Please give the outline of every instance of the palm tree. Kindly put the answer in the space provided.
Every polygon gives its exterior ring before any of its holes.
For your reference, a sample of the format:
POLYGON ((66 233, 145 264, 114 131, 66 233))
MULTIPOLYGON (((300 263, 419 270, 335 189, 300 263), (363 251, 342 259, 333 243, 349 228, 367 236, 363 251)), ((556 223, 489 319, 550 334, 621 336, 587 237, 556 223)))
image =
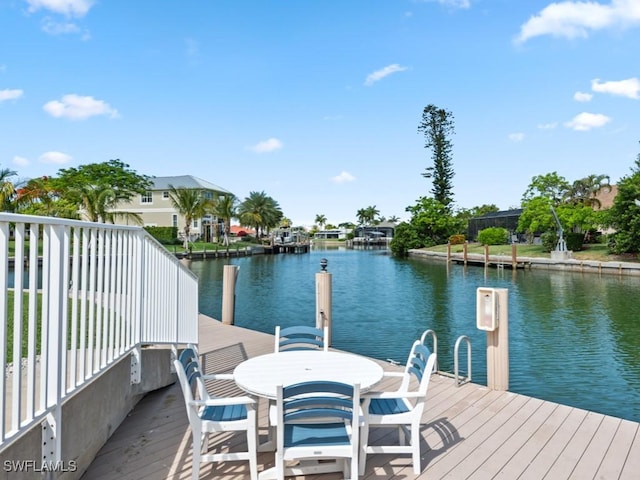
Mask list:
POLYGON ((592 174, 584 178, 577 180, 569 187, 566 198, 569 203, 576 204, 582 204, 586 206, 601 208, 601 203, 597 196, 600 191, 611 191, 610 178, 609 176, 602 174, 598 175, 592 174))
POLYGON ((102 185, 80 185, 75 187, 70 188, 67 193, 77 199, 89 221, 95 222, 106 221, 109 216, 108 212, 109 208, 114 207, 116 200, 116 194, 112 188, 102 185))
POLYGON ((196 189, 177 188, 169 184, 169 197, 173 207, 185 218, 184 235, 184 248, 188 249, 190 238, 190 231, 193 220, 200 218, 205 215, 206 211, 212 207, 211 202, 203 196, 201 190, 196 189))
POLYGON ((319 224, 320 230, 323 230, 327 220, 326 216, 322 214, 318 214, 315 218, 315 223, 319 224))
POLYGON ((15 187, 13 183, 8 179, 18 174, 16 172, 9 169, 0 169, 0 207, 1 211, 6 211, 9 205, 10 200, 12 199, 15 194, 15 187))
POLYGON ((280 222, 280 227, 284 228, 288 228, 291 227, 292 223, 291 219, 287 218, 288 217, 283 217, 280 222))
POLYGON ((224 228, 223 235, 223 243, 226 247, 229 245, 228 234, 230 231, 230 223, 232 218, 237 218, 238 200, 236 196, 232 194, 228 194, 219 198, 215 204, 213 211, 214 215, 223 221, 224 228))
POLYGON ((375 223, 380 212, 379 211, 376 207, 375 204, 374 206, 370 206, 365 209, 365 213, 367 221, 370 224, 375 223))
POLYGON ((239 206, 238 211, 238 215, 243 225, 250 226, 255 228, 258 239, 262 233, 268 233, 269 229, 278 225, 283 216, 282 212, 277 201, 267 195, 264 191, 260 192, 252 191, 239 206))

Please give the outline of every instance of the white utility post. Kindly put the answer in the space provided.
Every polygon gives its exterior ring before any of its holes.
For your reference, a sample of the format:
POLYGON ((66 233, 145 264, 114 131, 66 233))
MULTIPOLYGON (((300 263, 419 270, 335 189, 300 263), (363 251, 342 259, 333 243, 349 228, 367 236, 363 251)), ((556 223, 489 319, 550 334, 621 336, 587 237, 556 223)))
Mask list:
POLYGON ((508 314, 508 289, 502 288, 487 288, 479 287, 477 291, 477 328, 487 332, 487 385, 489 389, 504 391, 509 389, 509 355, 508 314))

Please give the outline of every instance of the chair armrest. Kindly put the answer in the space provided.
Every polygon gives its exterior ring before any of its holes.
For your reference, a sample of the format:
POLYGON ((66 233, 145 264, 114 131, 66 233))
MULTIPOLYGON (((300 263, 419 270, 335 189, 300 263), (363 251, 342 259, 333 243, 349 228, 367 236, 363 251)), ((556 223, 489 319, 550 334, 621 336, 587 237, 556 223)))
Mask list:
POLYGON ((205 400, 194 400, 190 402, 190 404, 197 407, 204 406, 223 406, 244 404, 247 405, 253 405, 257 402, 253 398, 246 396, 239 396, 237 397, 212 398, 205 400))
POLYGON ((383 373, 383 377, 404 377, 406 373, 402 372, 396 372, 384 371, 383 373))

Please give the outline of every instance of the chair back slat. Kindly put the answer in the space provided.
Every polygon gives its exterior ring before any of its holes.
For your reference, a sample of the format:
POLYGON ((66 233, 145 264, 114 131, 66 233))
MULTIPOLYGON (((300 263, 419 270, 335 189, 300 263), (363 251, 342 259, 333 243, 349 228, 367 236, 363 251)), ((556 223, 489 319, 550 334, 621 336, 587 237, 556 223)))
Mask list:
POLYGON ((318 405, 327 406, 335 408, 350 408, 351 406, 350 393, 349 397, 325 396, 319 396, 296 398, 286 401, 286 407, 291 409, 296 408, 306 408, 313 407, 318 405))
POLYGON ((198 356, 193 347, 186 347, 180 354, 178 358, 181 364, 185 367, 192 361, 197 361, 198 360, 198 356))
MULTIPOLYGON (((280 349, 283 350, 283 347, 286 347, 290 345, 298 345, 303 344, 307 346, 307 350, 310 346, 314 346, 322 348, 324 343, 316 338, 312 338, 310 337, 306 338, 301 336, 296 338, 288 338, 280 341, 279 344, 280 349)), ((299 350, 305 347, 298 347, 299 350)), ((287 348, 287 350, 292 350, 291 348, 287 348)))
POLYGON ((322 329, 301 325, 282 328, 276 325, 275 337, 276 341, 275 352, 314 349, 322 349, 327 350, 327 328, 322 329))
POLYGON ((347 396, 353 396, 353 387, 354 386, 338 382, 328 381, 314 381, 310 382, 304 382, 283 387, 283 398, 288 398, 308 393, 313 393, 317 394, 318 392, 329 393, 347 396))
POLYGON ((353 413, 351 409, 347 410, 343 410, 335 408, 327 408, 317 407, 310 409, 303 409, 284 414, 284 419, 285 423, 295 422, 301 420, 307 420, 322 419, 324 424, 331 419, 335 419, 351 421, 353 417, 353 413))

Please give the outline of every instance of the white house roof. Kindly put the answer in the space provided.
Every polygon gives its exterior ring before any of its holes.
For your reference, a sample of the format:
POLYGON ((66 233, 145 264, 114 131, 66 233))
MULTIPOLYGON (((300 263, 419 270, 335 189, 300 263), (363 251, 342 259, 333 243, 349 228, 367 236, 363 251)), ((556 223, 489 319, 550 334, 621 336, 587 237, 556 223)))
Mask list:
POLYGON ((153 184, 152 190, 168 190, 172 186, 176 188, 195 189, 200 189, 209 190, 224 194, 232 194, 232 192, 207 181, 191 175, 184 175, 180 176, 154 177, 150 179, 153 184))

